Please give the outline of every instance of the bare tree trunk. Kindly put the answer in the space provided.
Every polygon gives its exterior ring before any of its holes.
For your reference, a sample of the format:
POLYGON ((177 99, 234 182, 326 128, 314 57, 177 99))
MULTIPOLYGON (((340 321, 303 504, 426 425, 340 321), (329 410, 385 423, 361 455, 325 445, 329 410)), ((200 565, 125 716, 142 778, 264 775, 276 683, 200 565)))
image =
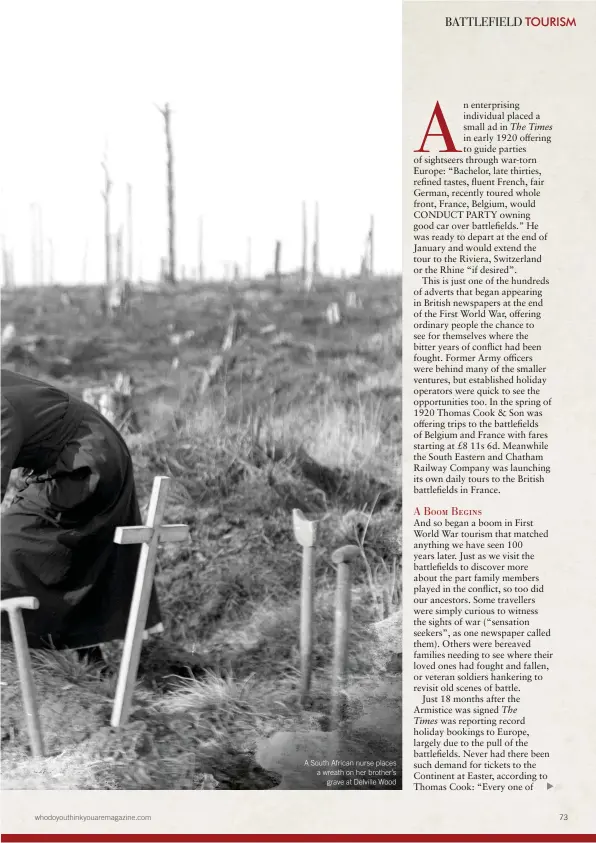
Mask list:
POLYGON ((44 269, 44 248, 43 225, 42 207, 38 205, 37 207, 38 215, 38 226, 39 248, 39 274, 40 282, 43 286, 45 280, 44 269))
POLYGON ((312 269, 314 282, 318 279, 319 269, 319 209, 318 202, 315 202, 315 209, 314 231, 313 252, 313 265, 312 269))
POLYGON ((308 269, 307 262, 308 264, 307 247, 307 218, 306 203, 303 201, 302 210, 302 282, 304 283, 306 280, 308 269))
POLYGON ((369 237, 369 270, 371 278, 374 274, 374 216, 371 215, 369 237))
POLYGON ((53 240, 50 238, 48 242, 49 248, 49 282, 52 287, 55 283, 54 274, 54 251, 53 240))
POLYGON ((367 260, 366 250, 362 258, 361 263, 360 273, 360 277, 362 281, 366 281, 368 277, 367 260))
POLYGON ((127 277, 130 284, 133 284, 133 231, 132 224, 133 226, 132 217, 132 186, 129 182, 127 186, 127 212, 128 221, 127 225, 128 231, 127 230, 128 242, 128 270, 127 277))
POLYGON ((281 260, 281 243, 278 239, 275 246, 274 267, 274 274, 276 281, 278 287, 281 287, 281 272, 280 268, 281 260))
POLYGON ((116 255, 116 282, 118 289, 121 289, 123 284, 123 237, 122 226, 120 226, 116 235, 115 247, 116 255))
POLYGON ((168 246, 169 260, 168 283, 176 284, 175 236, 174 190, 173 155, 170 118, 171 118, 171 109, 167 102, 164 108, 160 110, 164 118, 165 124, 166 145, 167 153, 167 192, 168 214, 168 246))
POLYGON ((109 175, 107 156, 107 151, 101 166, 104 171, 105 180, 104 183, 104 190, 102 193, 104 200, 104 232, 105 254, 105 285, 103 301, 104 316, 109 318, 110 312, 110 296, 112 283, 111 270, 111 242, 110 219, 110 195, 112 184, 109 175))
POLYGON ((364 246, 364 250, 361 262, 360 277, 362 281, 367 281, 372 277, 373 261, 373 245, 374 219, 371 215, 370 227, 366 235, 364 246))
POLYGON ((2 255, 3 277, 3 285, 5 289, 9 290, 14 288, 14 262, 12 253, 6 244, 6 238, 2 235, 2 255))
POLYGON ((31 275, 32 283, 35 287, 39 282, 38 275, 39 265, 38 258, 37 235, 37 219, 36 206, 33 202, 30 206, 31 216, 31 275))
POLYGON ((143 280, 143 241, 140 237, 139 244, 138 270, 138 278, 140 284, 143 280))
POLYGON ((110 207, 109 200, 112 183, 110 179, 106 159, 102 164, 105 175, 105 184, 103 193, 104 203, 104 231, 105 253, 105 283, 108 288, 111 284, 111 246, 110 207))
POLYGON ((8 255, 8 252, 6 247, 6 243, 4 235, 1 235, 0 237, 2 245, 2 286, 5 290, 9 288, 8 255))
POLYGON ((202 215, 199 219, 199 252, 198 279, 201 284, 204 280, 203 251, 203 219, 202 215))
POLYGON ((12 251, 8 252, 8 268, 9 288, 14 290, 15 284, 14 261, 14 255, 12 251))

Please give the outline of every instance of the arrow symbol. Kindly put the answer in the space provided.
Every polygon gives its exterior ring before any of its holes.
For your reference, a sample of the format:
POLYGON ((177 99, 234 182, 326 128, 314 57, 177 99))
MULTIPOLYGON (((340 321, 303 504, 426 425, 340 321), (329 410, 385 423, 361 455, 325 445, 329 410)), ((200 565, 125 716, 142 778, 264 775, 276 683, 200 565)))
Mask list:
POLYGON ((546 786, 547 790, 552 788, 555 786, 547 782, 546 786))

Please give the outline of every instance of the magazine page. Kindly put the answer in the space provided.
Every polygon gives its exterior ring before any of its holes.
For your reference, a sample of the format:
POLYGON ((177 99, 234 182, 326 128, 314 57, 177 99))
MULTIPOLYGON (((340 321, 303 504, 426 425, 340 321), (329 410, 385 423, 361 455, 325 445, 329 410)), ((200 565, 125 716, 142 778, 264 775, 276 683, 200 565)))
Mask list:
POLYGON ((593 48, 596 19, 595 3, 405 2, 404 7, 404 395, 403 483, 404 497, 404 784, 433 805, 435 831, 502 833, 594 833, 594 788, 589 771, 594 763, 594 663, 590 645, 594 599, 593 543, 596 406, 590 385, 596 341, 591 253, 596 221, 596 158, 577 138, 594 130, 594 120, 583 105, 596 76, 593 48))
POLYGON ((4 834, 100 834, 270 831, 285 829, 296 804, 296 821, 318 832, 313 797, 328 831, 345 790, 398 795, 402 787, 401 708, 402 575, 400 530, 401 384, 401 10, 399 4, 238 2, 58 3, 3 6, 9 38, 0 57, 2 77, 14 80, 5 92, 8 122, 2 143, 2 777, 4 834))
POLYGON ((65 840, 595 840, 595 671, 593 653, 596 402, 592 389, 596 339, 592 255, 596 225, 596 159, 591 95, 596 81, 596 3, 591 0, 372 0, 365 2, 240 0, 83 4, 26 0, 3 9, 7 37, 0 56, 6 119, 0 158, 2 278, 2 767, 2 841, 65 840))

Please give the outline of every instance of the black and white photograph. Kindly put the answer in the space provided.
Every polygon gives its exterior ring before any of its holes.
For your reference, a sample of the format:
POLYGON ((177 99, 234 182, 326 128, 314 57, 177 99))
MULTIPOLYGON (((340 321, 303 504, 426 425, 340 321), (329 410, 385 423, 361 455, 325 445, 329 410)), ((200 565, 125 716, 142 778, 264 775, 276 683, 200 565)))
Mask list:
POLYGON ((401 41, 399 4, 383 0, 340 4, 323 0, 202 0, 91 2, 21 0, 3 4, 1 64, 3 112, 0 155, 2 478, 1 545, 1 761, 3 790, 402 790, 402 448, 401 41))

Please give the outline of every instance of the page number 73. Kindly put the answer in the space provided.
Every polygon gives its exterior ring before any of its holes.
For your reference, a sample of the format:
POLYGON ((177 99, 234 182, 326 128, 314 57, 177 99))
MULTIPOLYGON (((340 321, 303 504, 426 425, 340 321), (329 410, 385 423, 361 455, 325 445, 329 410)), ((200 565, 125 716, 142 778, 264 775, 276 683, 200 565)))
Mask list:
POLYGON ((560 813, 562 814, 559 814, 559 819, 562 821, 567 821, 568 819, 568 814, 564 813, 560 813))

